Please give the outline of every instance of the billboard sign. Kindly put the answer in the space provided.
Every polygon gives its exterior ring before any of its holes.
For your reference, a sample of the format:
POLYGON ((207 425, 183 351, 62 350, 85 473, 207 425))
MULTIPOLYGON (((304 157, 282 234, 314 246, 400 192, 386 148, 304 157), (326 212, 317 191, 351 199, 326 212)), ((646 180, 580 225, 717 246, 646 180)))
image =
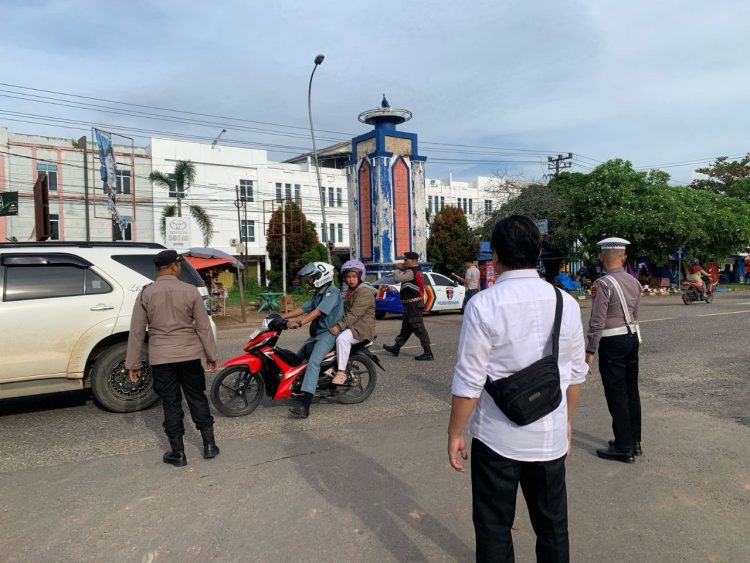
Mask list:
POLYGON ((176 250, 188 250, 191 246, 191 231, 192 225, 191 218, 179 217, 168 217, 165 219, 166 233, 166 239, 165 243, 167 247, 176 250))

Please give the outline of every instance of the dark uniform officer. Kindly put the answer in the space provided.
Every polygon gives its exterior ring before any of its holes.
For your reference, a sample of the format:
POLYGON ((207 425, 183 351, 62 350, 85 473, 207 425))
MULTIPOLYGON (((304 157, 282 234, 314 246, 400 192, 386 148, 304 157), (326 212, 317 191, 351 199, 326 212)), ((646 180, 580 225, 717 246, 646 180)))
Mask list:
POLYGON ((613 421, 614 440, 610 440, 608 447, 597 450, 597 455, 602 458, 632 463, 635 455, 641 455, 641 409, 638 385, 640 332, 638 322, 641 287, 640 282, 622 269, 626 259, 625 247, 630 243, 622 238, 611 237, 598 242, 601 249, 599 258, 607 274, 596 281, 586 349, 586 362, 591 364, 598 347, 599 355, 599 367, 609 411, 613 421))
POLYGON ((384 345, 384 349, 395 356, 399 355, 400 348, 406 343, 412 333, 418 337, 423 348, 423 353, 415 357, 415 360, 424 361, 434 360, 430 345, 430 339, 423 322, 424 300, 424 284, 422 271, 418 264, 419 254, 410 251, 404 254, 403 268, 394 272, 394 279, 401 284, 400 299, 404 309, 401 331, 396 338, 394 346, 384 345))
POLYGON ((172 450, 164 454, 163 462, 182 467, 187 464, 183 442, 184 431, 182 397, 184 391, 192 419, 203 438, 203 458, 212 458, 219 454, 213 431, 213 420, 205 393, 205 376, 201 358, 205 356, 210 370, 215 373, 218 358, 217 347, 206 309, 196 287, 178 280, 181 269, 180 258, 175 250, 165 250, 153 257, 158 275, 157 280, 143 289, 136 300, 133 311, 129 336, 126 363, 131 381, 136 382, 140 374, 143 344, 148 326, 148 353, 154 381, 154 390, 162 399, 164 414, 163 426, 172 450))

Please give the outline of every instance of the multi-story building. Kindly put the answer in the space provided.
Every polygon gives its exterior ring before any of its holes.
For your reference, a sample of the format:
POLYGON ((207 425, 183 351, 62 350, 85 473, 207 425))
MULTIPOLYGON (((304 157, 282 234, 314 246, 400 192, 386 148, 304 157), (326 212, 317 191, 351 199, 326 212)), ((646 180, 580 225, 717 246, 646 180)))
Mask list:
POLYGON ((492 177, 478 176, 472 181, 462 181, 454 180, 451 173, 447 180, 426 179, 426 201, 428 221, 438 212, 448 206, 461 208, 466 216, 470 227, 475 229, 485 221, 504 203, 517 194, 520 183, 492 177))
MULTIPOLYGON (((297 202, 308 220, 315 224, 319 239, 325 243, 333 241, 334 252, 348 255, 349 235, 346 175, 344 170, 321 167, 321 181, 325 204, 327 229, 323 233, 321 203, 314 166, 309 158, 301 163, 281 163, 268 160, 267 151, 263 150, 158 139, 153 138, 149 148, 154 169, 170 174, 178 160, 190 160, 196 167, 196 180, 182 201, 183 217, 189 217, 188 206, 194 204, 202 206, 210 213, 214 226, 209 246, 237 255, 241 253, 244 245, 250 268, 256 267, 259 274, 268 266, 266 252, 266 232, 273 210, 279 208, 282 202, 292 200, 297 202), (239 213, 235 205, 239 193, 239 213)), ((160 226, 161 214, 163 207, 175 203, 177 194, 155 187, 153 216, 155 228, 154 239, 161 242, 160 226)), ((202 236, 196 224, 192 225, 192 241, 194 246, 202 246, 202 236)))
POLYGON ((148 178, 151 168, 150 157, 144 148, 115 145, 115 155, 118 175, 116 204, 120 213, 128 223, 124 229, 113 223, 100 177, 98 154, 96 150, 85 151, 76 140, 13 133, 0 126, 0 192, 18 192, 18 216, 0 217, 0 240, 34 240, 35 234, 33 187, 40 174, 48 177, 51 238, 55 240, 86 240, 103 241, 120 240, 153 241, 152 189, 148 178))

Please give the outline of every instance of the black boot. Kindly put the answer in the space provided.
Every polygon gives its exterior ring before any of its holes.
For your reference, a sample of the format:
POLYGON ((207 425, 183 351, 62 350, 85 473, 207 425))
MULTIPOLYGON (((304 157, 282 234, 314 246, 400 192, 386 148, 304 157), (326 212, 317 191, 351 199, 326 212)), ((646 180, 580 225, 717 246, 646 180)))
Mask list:
POLYGON ((434 358, 430 348, 429 346, 425 348, 424 349, 423 354, 419 355, 415 357, 415 360, 420 361, 430 361, 434 360, 434 358))
POLYGON ((619 461, 626 463, 635 463, 634 454, 632 449, 628 450, 622 450, 612 445, 605 448, 596 449, 597 456, 603 459, 619 461))
MULTIPOLYGON (((634 454, 635 456, 639 456, 643 454, 642 449, 641 442, 637 441, 636 440, 633 444, 634 454)), ((615 440, 613 439, 608 441, 608 445, 613 447, 615 444, 615 440)))
POLYGON ((307 418, 310 413, 310 406, 312 402, 313 397, 312 393, 305 392, 298 406, 289 409, 293 417, 300 418, 307 418))
POLYGON ((171 451, 164 454, 163 459, 164 463, 168 463, 177 467, 181 467, 187 465, 187 461, 185 456, 183 440, 182 436, 168 436, 171 449, 171 451))
POLYGON ((204 459, 208 459, 213 458, 220 454, 220 448, 216 445, 214 436, 213 427, 209 427, 200 430, 201 435, 203 440, 203 455, 204 459))
POLYGON ((395 357, 398 357, 400 352, 400 346, 396 345, 391 346, 386 344, 387 345, 383 345, 383 349, 390 353, 391 354, 395 357))

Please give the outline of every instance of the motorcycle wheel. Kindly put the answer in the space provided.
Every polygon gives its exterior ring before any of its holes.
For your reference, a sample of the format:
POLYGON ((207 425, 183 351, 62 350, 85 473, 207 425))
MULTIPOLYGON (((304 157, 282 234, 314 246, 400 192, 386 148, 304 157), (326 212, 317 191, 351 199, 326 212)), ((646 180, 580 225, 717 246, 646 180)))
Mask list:
POLYGON ((705 302, 708 304, 712 303, 714 297, 713 293, 707 293, 705 297, 704 298, 705 302))
POLYGON ((682 299, 685 305, 688 305, 692 304, 692 301, 688 295, 685 291, 682 295, 682 299))
POLYGON ((346 404, 354 404, 363 402, 371 395, 375 388, 377 379, 376 367, 371 359, 365 354, 358 353, 352 355, 349 360, 347 367, 347 380, 344 385, 338 386, 338 390, 336 394, 336 400, 341 403, 346 404))
POLYGON ((265 392, 263 380, 259 373, 250 373, 246 366, 231 366, 221 371, 214 379, 211 386, 210 395, 211 401, 215 409, 225 416, 230 417, 244 416, 253 412, 262 401, 265 392))

